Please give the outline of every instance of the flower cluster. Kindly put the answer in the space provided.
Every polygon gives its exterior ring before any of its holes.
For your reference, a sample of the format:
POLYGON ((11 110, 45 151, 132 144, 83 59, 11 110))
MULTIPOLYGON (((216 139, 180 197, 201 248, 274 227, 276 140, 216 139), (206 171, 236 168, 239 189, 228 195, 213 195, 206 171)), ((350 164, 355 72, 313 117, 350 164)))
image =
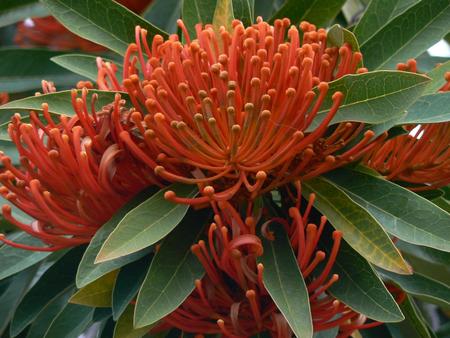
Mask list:
POLYGON ((10 241, 2 236, 0 240, 14 246, 33 250, 52 251, 89 242, 96 230, 108 220, 118 209, 140 190, 152 184, 162 185, 158 179, 138 165, 128 154, 119 148, 112 132, 114 120, 118 121, 125 110, 123 101, 118 94, 115 101, 98 112, 94 110, 96 95, 88 103, 87 90, 82 90, 82 98, 77 97, 77 91, 73 90, 71 98, 75 115, 54 117, 50 112, 47 104, 42 105, 42 114, 31 112, 29 116, 29 122, 25 122, 19 114, 14 115, 8 129, 9 135, 16 146, 20 156, 20 167, 15 167, 8 156, 1 153, 0 158, 5 170, 0 174, 0 194, 11 203, 35 219, 31 224, 25 224, 12 216, 10 205, 4 205, 2 209, 4 218, 22 230, 42 240, 47 245, 43 247, 31 247, 10 241))
MULTIPOLYGON (((230 202, 219 202, 217 206, 213 205, 215 212, 214 221, 209 228, 206 242, 202 240, 192 246, 192 251, 197 257, 206 271, 206 277, 195 282, 196 289, 178 309, 166 317, 164 323, 191 333, 222 334, 227 337, 247 337, 267 331, 274 337, 292 337, 292 332, 288 324, 269 295, 263 283, 264 265, 257 262, 263 251, 260 238, 256 235, 258 231, 258 218, 252 208, 247 208, 244 219, 241 214, 230 202)), ((321 236, 329 236, 324 231, 327 221, 326 216, 320 216, 318 225, 310 222, 314 197, 312 193, 303 209, 299 200, 289 208, 289 219, 279 218, 271 218, 263 224, 260 230, 269 241, 274 239, 273 233, 269 230, 269 226, 283 227, 288 235, 301 273, 307 284, 313 323, 314 332, 339 327, 339 338, 348 337, 357 329, 375 326, 381 324, 375 321, 364 325, 366 318, 331 296, 327 291, 340 277, 336 274, 330 274, 338 253, 342 235, 338 230, 332 233, 333 244, 328 255, 317 247, 321 236)))
MULTIPOLYGON (((251 198, 297 179, 308 179, 357 159, 374 146, 372 131, 363 132, 364 124, 349 122, 330 127, 344 96, 341 92, 329 93, 329 82, 350 73, 368 71, 358 67, 362 57, 360 52, 353 52, 349 44, 339 47, 327 47, 327 32, 304 21, 298 30, 288 19, 276 20, 273 27, 260 19, 253 26, 246 28, 239 21, 234 21, 231 34, 222 28, 218 33, 209 25, 197 25, 197 40, 191 40, 183 23, 178 21, 188 43, 182 44, 174 34, 166 42, 158 34, 149 44, 145 29, 136 28, 136 43, 130 45, 125 56, 122 84, 115 75, 117 68, 109 63, 98 61, 99 69, 98 85, 100 89, 127 90, 135 109, 127 124, 123 125, 119 135, 125 147, 165 181, 198 184, 201 192, 219 201, 231 199, 238 191, 251 198)), ((204 203, 206 199, 202 197, 186 201, 170 195, 174 201, 195 204, 204 203)))
MULTIPOLYGON (((450 182, 450 123, 438 123, 434 124, 410 125, 404 126, 407 133, 393 138, 376 146, 372 152, 366 155, 365 159, 365 163, 385 176, 390 180, 400 181, 411 184, 411 189, 416 191, 434 189, 448 185, 450 182)), ((397 69, 406 71, 417 72, 417 65, 415 60, 410 60, 405 64, 399 64, 397 69)), ((450 71, 445 74, 445 83, 437 92, 443 92, 450 91, 450 71)))
MULTIPOLYGON (((0 234, 0 240, 15 247, 32 250, 52 251, 89 242, 97 230, 129 200, 144 188, 154 185, 161 187, 172 182, 197 185, 201 194, 194 198, 183 198, 168 190, 164 196, 168 201, 212 208, 215 216, 203 239, 192 246, 192 251, 204 267, 206 275, 195 283, 195 290, 180 307, 163 319, 159 327, 173 327, 197 334, 221 334, 227 337, 245 337, 268 331, 274 336, 285 338, 293 336, 289 325, 267 291, 263 281, 264 267, 258 260, 263 253, 261 235, 267 240, 274 240, 273 226, 283 227, 295 255, 299 270, 306 282, 315 332, 338 327, 338 337, 348 337, 356 330, 379 325, 353 310, 330 294, 329 289, 340 277, 331 272, 339 251, 342 233, 328 231, 327 220, 313 208, 314 194, 302 203, 301 182, 379 151, 383 152, 385 134, 375 138, 362 122, 334 122, 344 98, 343 93, 330 89, 330 82, 349 74, 367 72, 361 67, 362 55, 346 43, 340 47, 328 46, 326 31, 304 21, 299 27, 291 26, 288 19, 276 20, 273 27, 259 18, 255 24, 246 28, 237 20, 233 21, 231 31, 215 30, 212 25, 196 25, 197 39, 191 39, 182 21, 177 22, 187 43, 181 43, 177 35, 171 35, 167 41, 157 34, 149 43, 146 30, 136 27, 136 41, 130 45, 125 55, 121 80, 114 64, 98 59, 98 86, 100 90, 127 91, 132 109, 116 94, 114 102, 96 110, 96 94, 89 96, 90 82, 80 82, 81 98, 76 90, 72 91, 73 116, 55 116, 44 103, 42 113, 32 112, 26 119, 17 114, 13 116, 8 132, 20 155, 20 166, 14 166, 8 156, 0 153, 4 169, 0 176, 0 193, 9 202, 35 219, 29 225, 15 218, 10 205, 2 206, 5 219, 43 242, 45 246, 35 247, 13 242, 0 234), (276 217, 263 207, 260 215, 254 206, 256 198, 280 187, 297 190, 284 217, 276 217), (323 251, 318 246, 322 236, 331 236, 331 244, 323 251)), ((43 93, 51 93, 56 90, 52 82, 43 82, 43 93)), ((45 24, 50 31, 53 24, 45 24)))

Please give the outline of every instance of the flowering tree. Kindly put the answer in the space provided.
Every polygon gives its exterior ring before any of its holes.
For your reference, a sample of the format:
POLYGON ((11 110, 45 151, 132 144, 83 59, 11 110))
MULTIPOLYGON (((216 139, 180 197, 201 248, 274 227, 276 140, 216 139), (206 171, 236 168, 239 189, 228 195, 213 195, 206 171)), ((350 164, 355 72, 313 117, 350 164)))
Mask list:
POLYGON ((0 5, 0 24, 13 47, 0 49, 0 141, 2 217, 0 240, 0 337, 157 337, 186 336, 261 337, 447 337, 449 333, 450 276, 450 60, 430 57, 425 51, 450 32, 450 3, 446 0, 385 1, 163 0, 150 1, 62 0, 3 1, 0 5))

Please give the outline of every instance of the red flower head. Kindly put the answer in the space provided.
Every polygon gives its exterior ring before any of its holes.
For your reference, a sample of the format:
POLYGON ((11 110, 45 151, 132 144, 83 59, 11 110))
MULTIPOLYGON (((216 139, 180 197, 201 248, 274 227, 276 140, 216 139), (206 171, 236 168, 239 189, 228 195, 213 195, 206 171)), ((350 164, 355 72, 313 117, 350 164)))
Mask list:
MULTIPOLYGON (((14 39, 16 44, 27 47, 30 46, 45 46, 56 50, 75 49, 92 52, 96 52, 105 50, 105 48, 90 41, 84 39, 72 33, 67 29, 52 16, 28 19, 22 22, 17 25, 17 31, 14 39)), ((152 0, 119 0, 117 1, 134 12, 141 13, 150 4, 152 0)))
MULTIPOLYGON (((332 107, 317 127, 312 125, 328 92, 328 82, 349 73, 367 71, 357 67, 363 57, 348 46, 327 48, 327 32, 323 29, 316 30, 315 26, 305 22, 300 25, 300 31, 289 23, 288 19, 276 20, 273 27, 259 18, 257 23, 247 28, 235 19, 231 34, 222 28, 217 33, 211 25, 196 25, 197 40, 191 40, 183 23, 178 21, 188 43, 182 44, 174 34, 165 42, 161 36, 155 36, 151 44, 147 43, 147 31, 136 27, 136 44, 131 44, 125 56, 122 86, 115 76, 116 66, 99 61, 99 89, 125 89, 129 94, 135 109, 128 124, 124 125, 120 137, 131 152, 167 181, 199 185, 201 191, 205 186, 212 186, 214 200, 227 200, 241 190, 252 196, 299 178, 308 179, 356 159, 365 152, 373 133, 369 131, 356 146, 343 150, 348 144, 362 133, 363 125, 359 123, 344 123, 328 128, 344 96, 336 91, 332 96, 332 107)), ((201 196, 198 200, 183 201, 191 203, 204 203, 201 196)))
MULTIPOLYGON (((450 182, 450 123, 443 123, 416 125, 411 125, 405 126, 408 134, 398 136, 378 145, 365 159, 366 164, 376 170, 390 180, 407 182, 414 185, 410 189, 418 191, 423 190, 434 189, 448 185, 450 182)), ((399 64, 397 69, 408 71, 417 72, 416 60, 409 60, 407 64, 399 64)), ((450 91, 450 72, 446 72, 445 77, 446 83, 438 90, 441 92, 450 91)))
MULTIPOLYGON (((257 220, 253 215, 250 207, 247 213, 247 217, 242 219, 239 212, 227 200, 213 205, 216 214, 208 232, 208 239, 192 246, 192 252, 198 257, 206 272, 206 276, 201 280, 196 280, 196 289, 179 308, 165 318, 165 325, 170 325, 187 332, 202 334, 222 334, 227 337, 247 337, 269 330, 273 337, 291 337, 292 333, 288 324, 270 297, 263 283, 264 266, 256 260, 264 252, 260 239, 255 235, 257 220)), ((274 237, 267 229, 267 225, 272 222, 276 222, 278 226, 284 226, 297 259, 298 265, 306 282, 312 314, 314 331, 326 330, 335 327, 340 327, 340 337, 348 337, 355 329, 364 327, 365 318, 331 296, 327 291, 330 286, 338 281, 338 275, 330 273, 338 252, 342 234, 336 230, 333 234, 333 245, 327 258, 325 252, 316 249, 326 223, 326 218, 322 215, 319 226, 308 221, 314 198, 312 195, 302 215, 300 211, 300 203, 289 209, 290 219, 273 218, 262 226, 263 235, 269 239, 274 237), (322 262, 321 268, 317 266, 322 262)))
POLYGON ((87 100, 87 90, 83 89, 81 98, 77 98, 77 90, 72 91, 72 102, 75 115, 69 117, 60 115, 58 123, 49 112, 47 103, 42 105, 43 110, 42 117, 34 112, 30 112, 30 123, 25 123, 17 113, 13 118, 8 130, 12 141, 16 144, 20 157, 21 167, 13 166, 10 158, 0 153, 2 163, 5 169, 0 175, 1 188, 0 192, 4 198, 36 220, 30 224, 25 224, 14 218, 9 205, 4 205, 2 210, 5 219, 26 232, 42 240, 48 246, 42 247, 31 247, 12 242, 2 236, 0 240, 17 247, 34 250, 52 251, 88 242, 98 228, 106 222, 122 205, 143 188, 152 184, 159 184, 158 180, 153 177, 126 153, 118 147, 111 131, 114 127, 113 120, 124 111, 123 102, 118 94, 113 104, 107 106, 97 113, 94 109, 96 94, 93 95, 89 108, 87 100))
POLYGON ((8 93, 4 92, 0 92, 0 105, 2 105, 8 102, 9 101, 9 97, 8 93))

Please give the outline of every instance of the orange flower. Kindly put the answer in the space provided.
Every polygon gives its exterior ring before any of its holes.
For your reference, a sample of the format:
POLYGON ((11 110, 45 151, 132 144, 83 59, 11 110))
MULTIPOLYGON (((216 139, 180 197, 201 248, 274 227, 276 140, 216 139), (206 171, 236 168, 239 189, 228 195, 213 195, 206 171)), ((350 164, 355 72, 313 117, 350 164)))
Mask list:
MULTIPOLYGON (((276 20, 273 27, 259 19, 257 23, 247 29, 235 19, 231 34, 222 27, 218 33, 210 26, 196 25, 197 40, 192 41, 180 20, 179 25, 184 33, 187 44, 181 44, 175 34, 166 41, 156 35, 150 45, 147 41, 147 31, 136 27, 136 43, 129 46, 124 62, 123 87, 115 75, 116 67, 99 59, 99 89, 126 90, 129 94, 135 110, 119 135, 126 147, 158 175, 168 181, 199 185, 201 192, 206 186, 215 200, 228 200, 239 191, 254 196, 296 179, 308 179, 357 159, 366 151, 373 136, 373 132, 367 132, 358 144, 349 146, 363 131, 363 124, 348 122, 329 128, 343 98, 342 92, 332 94, 332 107, 314 127, 322 104, 328 93, 328 82, 350 73, 367 71, 358 67, 362 57, 347 44, 340 48, 335 47, 327 48, 327 32, 303 21, 300 30, 290 24, 288 19, 276 20)), ((176 200, 189 203, 202 203, 206 200, 201 197, 195 200, 176 200)))
POLYGON ((25 225, 13 216, 9 205, 4 205, 2 210, 4 218, 24 231, 42 240, 48 246, 40 247, 32 247, 9 241, 2 235, 0 239, 10 245, 25 249, 45 251, 52 251, 88 242, 98 229, 123 205, 140 190, 152 184, 160 185, 159 181, 145 170, 125 152, 118 147, 111 131, 115 126, 112 121, 118 119, 125 109, 118 94, 114 102, 97 113, 94 109, 96 94, 93 95, 89 109, 87 99, 87 90, 84 89, 81 98, 77 98, 77 90, 72 91, 72 102, 75 115, 70 117, 60 116, 57 123, 49 112, 47 104, 43 104, 43 112, 41 116, 34 112, 30 112, 30 122, 25 124, 17 113, 13 118, 8 130, 12 141, 16 144, 20 157, 21 167, 13 166, 10 158, 0 152, 0 157, 5 169, 0 175, 1 186, 0 191, 3 197, 37 221, 25 225))
MULTIPOLYGON (((244 220, 239 212, 228 202, 219 202, 217 206, 213 203, 216 214, 208 232, 208 238, 206 242, 202 240, 192 246, 192 251, 198 258, 206 272, 204 279, 195 281, 196 289, 179 308, 165 318, 163 325, 170 325, 187 332, 202 334, 222 334, 227 337, 249 337, 268 330, 273 337, 292 337, 292 333, 287 322, 270 297, 263 283, 264 266, 256 260, 263 252, 261 241, 255 234, 258 221, 250 207, 247 211, 247 216, 244 220)), ((355 329, 374 326, 374 323, 365 324, 366 318, 339 301, 328 293, 329 287, 338 281, 338 275, 330 273, 338 253, 342 234, 335 230, 333 234, 333 245, 327 258, 325 252, 318 250, 317 246, 327 221, 325 216, 321 217, 319 226, 308 221, 314 198, 313 194, 301 213, 299 203, 289 209, 290 219, 274 218, 264 224, 261 229, 265 237, 273 239, 273 235, 267 231, 267 225, 271 222, 283 227, 288 235, 303 277, 306 281, 313 322, 314 332, 340 327, 339 338, 349 337, 355 329)))
MULTIPOLYGON (((390 180, 407 182, 415 185, 409 188, 416 191, 434 189, 448 185, 450 182, 450 122, 433 124, 413 125, 404 126, 408 134, 398 136, 378 145, 373 151, 365 157, 365 163, 369 166, 376 170, 390 180)), ((416 60, 409 60, 407 64, 398 64, 398 70, 417 72, 416 60)), ((438 90, 441 92, 450 91, 450 72, 446 72, 445 77, 446 83, 438 90)))
POLYGON ((2 105, 8 102, 9 101, 9 97, 8 93, 4 92, 0 92, 0 105, 2 105))

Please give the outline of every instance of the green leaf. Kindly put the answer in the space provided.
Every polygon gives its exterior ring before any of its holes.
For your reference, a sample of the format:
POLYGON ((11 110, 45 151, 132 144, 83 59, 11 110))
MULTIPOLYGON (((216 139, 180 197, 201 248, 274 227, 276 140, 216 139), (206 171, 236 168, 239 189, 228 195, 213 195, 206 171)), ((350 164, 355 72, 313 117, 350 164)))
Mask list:
POLYGON ((314 333, 313 338, 336 338, 338 334, 339 328, 340 327, 337 327, 321 331, 314 333))
MULTIPOLYGON (((0 123, 9 123, 10 117, 16 113, 24 113, 28 114, 30 110, 37 111, 42 111, 42 103, 48 103, 50 112, 56 114, 71 116, 75 114, 71 102, 71 90, 66 91, 63 91, 36 96, 32 96, 10 102, 4 105, 0 106, 0 123)), ((96 109, 99 110, 106 105, 113 102, 116 92, 93 90, 89 90, 87 96, 88 102, 95 92, 98 96, 95 106, 96 109)), ((128 94, 120 92, 122 98, 128 101, 128 94)), ((77 95, 81 96, 81 90, 79 90, 77 95)))
POLYGON ((191 38, 192 39, 196 38, 195 25, 199 23, 206 24, 210 24, 213 22, 213 18, 217 0, 183 0, 182 12, 182 16, 184 24, 185 24, 191 38))
POLYGON ((345 1, 346 0, 329 0, 325 1, 321 0, 286 0, 283 5, 271 18, 269 22, 273 23, 277 19, 289 18, 292 24, 297 24, 303 21, 307 21, 318 26, 318 27, 327 26, 332 19, 336 17, 345 1))
POLYGON ((405 300, 400 306, 404 315, 405 313, 406 320, 400 323, 389 323, 387 326, 390 332, 394 337, 399 338, 431 338, 431 336, 419 310, 415 304, 412 298, 408 296, 405 300))
POLYGON ((344 98, 337 113, 331 123, 336 123, 346 121, 352 121, 363 122, 371 124, 378 124, 392 119, 403 114, 405 109, 415 101, 420 95, 429 81, 425 76, 407 72, 391 71, 377 71, 360 74, 348 75, 329 83, 329 87, 328 94, 321 106, 315 119, 308 130, 310 131, 316 128, 325 117, 332 105, 332 95, 337 91, 344 93, 344 98))
POLYGON ((213 25, 216 32, 219 32, 220 27, 223 26, 227 31, 232 32, 232 22, 234 19, 233 4, 232 0, 216 0, 216 6, 213 17, 213 25))
POLYGON ((164 193, 169 190, 174 191, 177 196, 191 198, 195 196, 198 192, 196 187, 191 185, 173 184, 165 189, 160 191, 128 212, 119 223, 103 244, 98 254, 95 262, 98 263, 104 262, 130 254, 145 248, 157 242, 163 238, 174 229, 183 218, 187 211, 188 206, 167 201, 164 197, 164 193))
POLYGON ((4 91, 12 93, 40 89, 41 87, 41 82, 43 79, 55 82, 57 87, 72 87, 82 78, 67 71, 50 61, 50 58, 62 54, 61 52, 42 49, 8 48, 0 49, 0 58, 2 61, 0 64, 0 92, 4 91))
POLYGON ((112 301, 112 311, 114 320, 117 320, 125 310, 128 304, 135 298, 148 270, 152 257, 153 256, 144 256, 144 257, 121 268, 114 286, 112 301))
POLYGON ((408 59, 417 57, 447 34, 450 29, 450 2, 447 0, 422 0, 402 14, 391 21, 374 35, 366 42, 361 45, 361 50, 364 56, 365 64, 369 69, 394 68, 398 62, 404 62, 408 59))
MULTIPOLYGON (((427 76, 431 78, 432 80, 427 86, 423 94, 433 94, 437 92, 446 82, 445 77, 445 73, 450 71, 450 61, 448 61, 434 68, 434 69, 427 73, 427 76)), ((421 66, 419 63, 419 67, 421 66)))
POLYGON ((87 328, 93 317, 94 311, 96 309, 88 307, 69 303, 65 307, 63 311, 58 314, 53 321, 47 331, 43 338, 55 338, 59 337, 70 338, 78 338, 83 331, 87 328))
MULTIPOLYGON (((96 56, 84 54, 67 54, 56 56, 51 58, 51 61, 68 70, 72 72, 80 75, 86 78, 95 82, 97 81, 97 76, 98 70, 96 62, 96 56)), ((118 68, 118 71, 121 75, 122 71, 122 66, 114 62, 114 61, 102 58, 105 62, 110 62, 115 64, 118 68)))
POLYGON ((356 203, 341 189, 325 178, 318 177, 302 183, 302 187, 305 194, 315 193, 316 197, 315 206, 330 222, 335 228, 343 233, 343 238, 360 254, 370 262, 387 270, 393 271, 404 274, 410 274, 411 270, 409 266, 403 259, 400 253, 380 224, 363 208, 356 203))
POLYGON ((19 305, 15 313, 10 326, 10 331, 12 336, 16 336, 34 321, 44 307, 56 297, 67 291, 67 289, 72 287, 73 280, 74 280, 77 267, 85 247, 80 246, 69 251, 51 266, 33 286, 27 293, 19 305))
POLYGON ((95 0, 42 0, 53 16, 72 32, 86 39, 108 48, 122 55, 124 55, 129 44, 135 41, 135 26, 139 25, 148 31, 148 40, 157 34, 167 37, 167 34, 151 24, 125 7, 113 1, 95 0))
POLYGON ((124 206, 106 223, 96 232, 84 254, 82 259, 79 265, 76 277, 76 284, 78 288, 81 288, 104 275, 125 265, 137 260, 150 253, 150 249, 142 250, 130 255, 118 259, 103 263, 95 264, 95 260, 106 238, 110 235, 117 225, 129 211, 133 209, 155 193, 158 189, 154 187, 151 187, 138 194, 124 206))
POLYGON ((281 225, 277 223, 278 224, 270 226, 270 230, 274 232, 275 240, 263 240, 264 253, 260 260, 264 267, 263 282, 269 294, 288 323, 295 336, 304 338, 313 337, 313 331, 308 292, 293 252, 288 238, 281 225))
POLYGON ((445 92, 443 93, 439 93, 422 96, 411 106, 407 109, 407 113, 401 120, 400 124, 410 124, 433 123, 438 123, 450 121, 450 92, 445 92))
POLYGON ((31 267, 27 269, 22 271, 7 279, 0 281, 0 288, 3 290, 0 294, 0 335, 4 331, 11 319, 16 309, 24 294, 28 289, 37 270, 37 267, 31 267))
POLYGON ((447 285, 417 273, 408 276, 395 274, 384 270, 378 269, 378 270, 382 277, 397 284, 406 292, 412 295, 423 299, 429 302, 444 306, 450 309, 450 287, 447 285))
POLYGON ((129 304, 125 311, 118 320, 114 330, 114 334, 113 338, 140 338, 144 336, 148 333, 152 326, 151 325, 146 327, 134 329, 133 324, 134 305, 129 304))
POLYGON ((245 26, 249 26, 254 23, 255 19, 254 14, 255 0, 233 0, 233 5, 234 17, 239 20, 242 21, 245 26))
POLYGON ((45 334, 49 328, 52 322, 63 310, 67 304, 70 297, 73 292, 72 288, 67 291, 59 296, 55 298, 45 306, 33 322, 30 327, 27 334, 26 338, 42 338, 45 334))
POLYGON ((259 0, 255 1, 255 17, 261 16, 263 19, 267 21, 273 14, 276 9, 275 6, 275 0, 259 0))
POLYGON ((175 310, 189 295, 193 291, 196 279, 201 279, 204 273, 203 267, 195 256, 191 251, 191 247, 199 238, 210 216, 209 210, 202 210, 198 211, 190 210, 178 226, 163 241, 151 264, 144 281, 140 289, 137 299, 134 323, 137 328, 153 324, 175 310))
MULTIPOLYGON (((384 322, 397 322, 403 320, 404 318, 397 304, 372 267, 364 258, 355 251, 344 241, 342 241, 340 247, 336 260, 330 273, 339 275, 339 280, 331 286, 329 290, 336 298, 344 303, 357 312, 362 314, 374 320, 384 322)), ((319 247, 329 256, 333 244, 331 231, 327 231, 321 237, 319 247)), ((317 271, 321 272, 323 270, 319 269, 317 271)))
POLYGON ((431 202, 417 194, 385 179, 346 169, 339 169, 324 175, 341 190, 345 192, 351 199, 362 207, 374 217, 383 226, 386 231, 407 242, 430 247, 450 252, 450 214, 441 209, 431 202))
POLYGON ((48 12, 42 4, 37 0, 2 0, 0 7, 0 27, 7 26, 15 23, 30 17, 40 17, 48 15, 48 12))
MULTIPOLYGON (((344 45, 344 43, 349 43, 353 51, 359 51, 360 49, 358 41, 353 33, 337 24, 331 27, 327 33, 327 43, 333 46, 339 47, 344 45)), ((359 66, 362 67, 362 61, 359 66)))
POLYGON ((177 19, 179 19, 181 15, 182 0, 156 0, 152 1, 150 7, 144 12, 143 16, 145 19, 161 29, 169 33, 177 33, 177 19))
POLYGON ((87 306, 94 307, 111 307, 112 303, 112 294, 115 282, 118 274, 118 270, 115 270, 106 274, 80 289, 70 298, 70 303, 87 306))
POLYGON ((417 0, 412 1, 410 0, 374 0, 371 1, 357 25, 355 27, 353 31, 361 44, 366 42, 368 40, 395 17, 402 12, 413 5, 417 0))
MULTIPOLYGON (((39 252, 20 249, 5 245, 0 246, 0 260, 2 263, 2 268, 0 271, 0 280, 10 276, 31 266, 43 260, 50 255, 50 252, 39 252)), ((8 238, 16 242, 29 245, 42 245, 41 241, 31 236, 24 232, 20 232, 12 236, 8 236, 8 238)))

